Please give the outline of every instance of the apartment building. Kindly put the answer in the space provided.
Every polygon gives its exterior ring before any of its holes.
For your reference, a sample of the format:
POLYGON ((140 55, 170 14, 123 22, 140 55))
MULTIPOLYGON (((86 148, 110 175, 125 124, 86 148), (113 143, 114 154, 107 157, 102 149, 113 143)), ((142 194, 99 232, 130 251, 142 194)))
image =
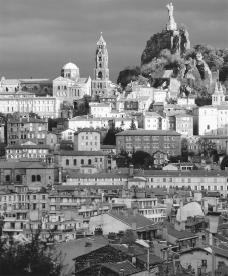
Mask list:
POLYGON ((171 156, 180 155, 180 134, 174 131, 154 130, 128 130, 118 133, 116 137, 117 152, 121 152, 121 150, 126 150, 124 151, 131 152, 141 150, 152 154, 158 150, 166 153, 171 156))

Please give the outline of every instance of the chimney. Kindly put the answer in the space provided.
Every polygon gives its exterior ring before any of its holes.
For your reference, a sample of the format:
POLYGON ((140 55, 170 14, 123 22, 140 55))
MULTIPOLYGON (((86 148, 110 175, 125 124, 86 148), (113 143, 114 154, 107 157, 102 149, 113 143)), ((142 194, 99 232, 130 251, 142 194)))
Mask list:
POLYGON ((134 173, 134 165, 130 164, 129 167, 129 176, 132 177, 133 177, 134 173))
POLYGON ((132 226, 132 230, 135 231, 136 231, 137 226, 135 221, 134 223, 133 221, 132 226))
POLYGON ((62 183, 62 167, 59 167, 59 183, 63 184, 62 183))

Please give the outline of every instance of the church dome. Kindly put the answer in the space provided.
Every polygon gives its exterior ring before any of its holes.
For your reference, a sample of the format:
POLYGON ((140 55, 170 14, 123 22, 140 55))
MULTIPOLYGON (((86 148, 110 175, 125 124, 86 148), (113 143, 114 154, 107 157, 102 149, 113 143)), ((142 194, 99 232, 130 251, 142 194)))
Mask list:
POLYGON ((68 62, 70 63, 65 64, 62 69, 65 70, 78 70, 77 64, 76 66, 74 63, 68 62))

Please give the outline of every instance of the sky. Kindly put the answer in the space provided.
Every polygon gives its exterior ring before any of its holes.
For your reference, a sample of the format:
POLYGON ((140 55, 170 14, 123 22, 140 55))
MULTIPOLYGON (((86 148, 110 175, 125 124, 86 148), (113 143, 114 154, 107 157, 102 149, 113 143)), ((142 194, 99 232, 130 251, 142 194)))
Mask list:
MULTIPOLYGON (((82 77, 92 76, 95 63, 95 57, 96 43, 102 31, 107 44, 109 55, 109 68, 112 81, 116 81, 119 72, 128 66, 140 65, 140 57, 148 39, 154 34, 164 29, 168 20, 168 13, 166 7, 168 0, 0 0, 0 76, 4 75, 7 78, 55 78, 60 74, 61 68, 64 64, 70 61, 78 66, 82 77)), ((179 24, 183 23, 189 31, 191 45, 200 44, 208 44, 218 48, 228 48, 228 0, 173 0, 175 21, 179 24)))

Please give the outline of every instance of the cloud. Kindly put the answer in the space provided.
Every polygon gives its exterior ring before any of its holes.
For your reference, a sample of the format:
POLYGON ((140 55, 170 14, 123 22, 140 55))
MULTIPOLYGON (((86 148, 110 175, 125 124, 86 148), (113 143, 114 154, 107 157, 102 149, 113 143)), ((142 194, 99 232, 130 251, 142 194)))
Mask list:
MULTIPOLYGON (((26 77, 31 75, 39 77, 46 75, 52 77, 59 73, 62 65, 70 59, 79 65, 82 77, 93 73, 95 48, 101 30, 108 44, 111 78, 115 81, 120 70, 129 65, 140 64, 140 57, 148 39, 155 33, 163 29, 168 20, 167 11, 165 6, 168 1, 146 0, 64 0, 0 0, 0 73, 12 77, 16 76, 26 77)), ((227 19, 228 4, 227 0, 175 0, 175 8, 174 13, 177 23, 184 23, 188 28, 192 44, 201 43, 210 44, 217 47, 226 47, 228 34, 227 19)))

